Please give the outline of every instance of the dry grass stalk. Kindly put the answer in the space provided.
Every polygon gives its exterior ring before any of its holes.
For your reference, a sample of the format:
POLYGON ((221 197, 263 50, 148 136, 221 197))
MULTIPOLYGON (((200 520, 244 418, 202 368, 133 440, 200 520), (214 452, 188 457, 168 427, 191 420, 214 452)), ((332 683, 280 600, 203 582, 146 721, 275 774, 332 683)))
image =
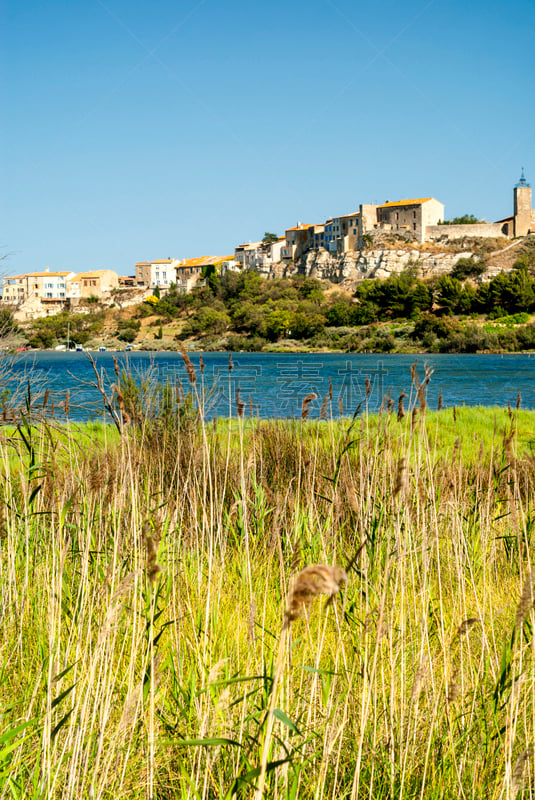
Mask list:
POLYGON ((302 552, 301 543, 298 538, 293 549, 291 567, 291 572, 294 573, 298 570, 302 560, 302 552))
POLYGON ((255 642, 256 616, 256 604, 253 596, 249 607, 248 620, 248 643, 254 646, 255 642))
POLYGON ((456 632, 454 639, 459 639, 463 636, 467 634, 472 627, 480 622, 479 618, 472 617, 463 621, 459 626, 456 632))
POLYGON ((428 673, 428 663, 426 659, 422 659, 415 675, 414 681, 411 693, 411 704, 413 704, 418 698, 424 687, 428 673))
POLYGON ((322 420, 327 420, 328 416, 329 400, 329 396, 327 393, 323 398, 322 403, 320 408, 319 419, 322 420))
POLYGON ((301 412, 301 419, 306 419, 310 412, 310 404, 316 400, 318 396, 313 392, 309 392, 303 400, 301 412))
POLYGON ((312 565, 301 571, 294 580, 289 596, 285 617, 288 622, 293 621, 301 616, 309 606, 315 596, 327 595, 330 601, 347 581, 347 575, 344 569, 338 566, 322 565, 312 565))
POLYGON ((236 402, 237 412, 239 419, 243 418, 244 414, 245 403, 241 399, 240 391, 239 386, 236 390, 235 396, 236 402))
POLYGON ((301 615, 302 610, 310 604, 313 598, 321 594, 328 595, 328 603, 337 594, 343 584, 347 583, 347 573, 340 567, 320 564, 307 567, 296 576, 289 594, 279 642, 271 691, 271 695, 262 750, 259 779, 254 796, 255 800, 263 800, 268 759, 272 736, 274 721, 274 713, 278 696, 278 689, 283 670, 284 657, 291 623, 301 615))
POLYGON ((530 745, 524 750, 520 754, 515 762, 512 770, 511 791, 511 797, 515 798, 522 789, 524 781, 524 773, 526 765, 530 758, 532 758, 534 753, 534 746, 530 745))
POLYGON ((519 410, 521 406, 521 392, 519 391, 517 395, 515 408, 517 409, 515 410, 519 410))
POLYGON ((397 465, 396 478, 394 488, 394 497, 396 497, 401 493, 406 493, 408 483, 407 478, 407 463, 405 458, 400 458, 397 465))
POLYGON ((437 409, 438 411, 442 410, 443 406, 443 397, 442 390, 439 390, 438 402, 437 409))
POLYGON ((189 356, 182 343, 179 343, 179 349, 187 372, 190 383, 193 387, 196 384, 197 378, 196 372, 193 364, 189 356))
POLYGON ((113 389, 116 396, 119 407, 121 417, 121 421, 123 425, 127 425, 131 422, 131 418, 127 411, 124 396, 118 385, 114 385, 113 389))
POLYGON ((162 573, 162 568, 157 562, 157 558, 158 548, 161 536, 159 531, 155 530, 152 534, 149 534, 150 524, 146 523, 144 527, 142 535, 146 550, 147 573, 150 583, 154 583, 159 573, 162 573))
POLYGON ((405 417, 406 413, 404 409, 403 400, 407 395, 403 390, 398 399, 398 405, 397 418, 399 422, 405 417))
POLYGON ((446 696, 448 703, 454 703, 460 697, 461 693, 461 688, 458 682, 458 676, 459 672, 458 668, 455 668, 452 673, 451 678, 447 685, 446 696))
POLYGON ((535 604, 534 585, 534 573, 532 569, 529 573, 526 579, 517 609, 516 618, 516 628, 520 630, 528 614, 535 604))

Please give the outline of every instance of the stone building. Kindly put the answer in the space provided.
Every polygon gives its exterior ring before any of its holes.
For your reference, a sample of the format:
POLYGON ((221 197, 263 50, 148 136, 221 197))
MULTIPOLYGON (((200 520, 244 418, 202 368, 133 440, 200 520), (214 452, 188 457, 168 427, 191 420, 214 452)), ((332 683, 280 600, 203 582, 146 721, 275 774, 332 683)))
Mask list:
POLYGON ((362 204, 359 210, 359 247, 363 244, 363 237, 367 234, 372 234, 377 231, 388 232, 421 242, 425 241, 427 227, 444 221, 444 205, 433 197, 384 202, 382 205, 362 204))
POLYGON ((168 289, 175 278, 175 267, 181 262, 177 259, 168 258, 151 261, 147 261, 137 262, 135 266, 136 282, 138 286, 153 289, 157 287, 164 289, 168 289))
POLYGON ((269 266, 274 263, 281 261, 281 251, 286 245, 286 241, 285 237, 279 237, 276 241, 268 243, 262 241, 240 245, 235 249, 234 260, 238 263, 245 269, 255 269, 269 266))
POLYGON ((100 300, 103 295, 110 292, 119 286, 119 279, 116 271, 104 269, 84 272, 73 275, 68 279, 68 296, 72 299, 86 299, 90 297, 96 297, 100 300))
POLYGON ((175 269, 175 277, 177 290, 182 293, 189 293, 202 278, 207 268, 214 267, 217 271, 221 272, 223 265, 227 266, 235 263, 233 256, 205 256, 191 259, 183 259, 176 264, 175 269))
POLYGON ((310 229, 315 227, 308 224, 297 223, 297 226, 285 230, 285 243, 281 250, 281 258, 284 260, 294 260, 298 258, 310 248, 310 229))
POLYGON ((44 301, 55 301, 64 302, 68 296, 67 282, 75 273, 71 271, 61 271, 53 272, 47 270, 28 273, 3 279, 2 296, 2 302, 6 304, 17 305, 35 300, 39 302, 44 301))

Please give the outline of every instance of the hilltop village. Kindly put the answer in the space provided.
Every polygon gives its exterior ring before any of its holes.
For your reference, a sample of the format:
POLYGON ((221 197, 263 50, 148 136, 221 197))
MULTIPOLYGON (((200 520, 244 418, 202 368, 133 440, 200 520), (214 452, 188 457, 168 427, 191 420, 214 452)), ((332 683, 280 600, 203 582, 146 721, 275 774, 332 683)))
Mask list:
POLYGON ((532 190, 523 173, 513 192, 513 215, 492 223, 475 220, 453 224, 444 220, 444 205, 433 197, 388 201, 380 205, 361 204, 357 211, 328 219, 318 224, 297 224, 285 230, 285 236, 267 234, 264 240, 239 244, 232 255, 208 256, 186 259, 170 258, 136 262, 134 275, 122 276, 112 269, 100 269, 77 273, 73 270, 53 271, 47 269, 3 278, 1 303, 14 309, 15 317, 21 321, 58 313, 64 310, 82 311, 91 301, 112 305, 119 299, 126 304, 139 302, 155 291, 163 295, 173 286, 179 292, 188 293, 213 270, 223 276, 226 271, 254 270, 266 277, 281 277, 297 271, 340 283, 347 279, 362 280, 368 277, 385 277, 417 261, 426 273, 450 272, 460 254, 466 255, 465 243, 477 239, 503 240, 524 237, 535 230, 535 212, 532 208, 532 190))
POLYGON ((313 224, 298 223, 286 229, 283 237, 267 232, 261 241, 238 244, 232 254, 185 259, 172 258, 138 261, 132 275, 120 275, 113 268, 81 272, 42 270, 4 278, 0 310, 10 329, 19 333, 21 346, 62 348, 80 345, 176 349, 184 343, 202 349, 325 349, 399 351, 427 348, 433 350, 514 350, 535 347, 535 329, 531 315, 535 310, 535 223, 531 187, 523 174, 513 190, 513 215, 491 223, 470 216, 452 220, 444 219, 444 205, 433 197, 393 200, 377 205, 362 203, 356 211, 313 224), (522 327, 522 341, 499 332, 502 325, 522 327), (472 326, 467 345, 466 328, 472 326))

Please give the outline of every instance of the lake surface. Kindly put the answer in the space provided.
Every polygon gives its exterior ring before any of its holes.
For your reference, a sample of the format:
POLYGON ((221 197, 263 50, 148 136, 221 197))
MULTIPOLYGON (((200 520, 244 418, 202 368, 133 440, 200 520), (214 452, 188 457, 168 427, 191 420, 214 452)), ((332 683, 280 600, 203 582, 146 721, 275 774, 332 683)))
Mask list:
MULTIPOLYGON (((371 410, 378 410, 388 392, 396 403, 400 392, 406 392, 405 407, 416 397, 410 374, 415 355, 377 354, 302 354, 232 353, 232 370, 229 370, 229 353, 203 353, 204 375, 199 370, 199 353, 191 353, 190 357, 198 373, 197 390, 204 385, 208 413, 224 416, 236 413, 237 389, 247 416, 251 412, 262 417, 291 417, 300 415, 303 399, 311 392, 317 396, 309 405, 310 418, 318 417, 323 399, 329 394, 329 379, 332 387, 332 415, 351 414, 361 402, 371 410)), ((441 391, 444 406, 479 405, 515 406, 520 391, 523 408, 535 408, 535 354, 487 355, 448 355, 418 355, 417 371, 420 381, 424 375, 424 364, 434 371, 427 389, 428 404, 435 409, 441 391)), ((61 408, 67 394, 68 415, 76 420, 93 419, 103 416, 102 398, 95 385, 95 372, 86 354, 73 352, 20 353, 11 366, 11 377, 3 380, 12 393, 17 392, 19 401, 29 385, 33 396, 48 390, 47 408, 62 416, 61 408)), ((176 385, 180 382, 186 393, 191 387, 181 353, 91 353, 108 390, 117 379, 114 370, 114 357, 139 380, 176 385)))

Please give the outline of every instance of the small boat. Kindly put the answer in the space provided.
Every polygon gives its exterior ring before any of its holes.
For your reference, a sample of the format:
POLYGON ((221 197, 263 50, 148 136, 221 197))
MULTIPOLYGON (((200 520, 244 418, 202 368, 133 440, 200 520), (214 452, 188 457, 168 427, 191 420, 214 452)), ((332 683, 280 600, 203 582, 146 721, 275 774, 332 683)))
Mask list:
POLYGON ((82 352, 84 349, 82 344, 76 344, 75 346, 75 350, 78 352, 82 352))
POLYGON ((99 349, 99 351, 104 352, 102 351, 106 351, 106 347, 104 346, 100 346, 99 349))

